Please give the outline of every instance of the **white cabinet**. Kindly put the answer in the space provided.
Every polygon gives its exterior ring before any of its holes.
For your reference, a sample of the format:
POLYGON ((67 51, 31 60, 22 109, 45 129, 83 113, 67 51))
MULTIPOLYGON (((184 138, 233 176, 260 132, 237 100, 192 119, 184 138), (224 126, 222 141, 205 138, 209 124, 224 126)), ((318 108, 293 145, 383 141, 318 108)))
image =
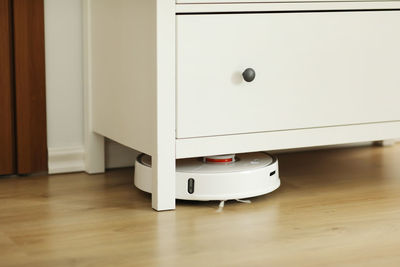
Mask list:
POLYGON ((173 209, 175 205, 175 160, 179 158, 336 144, 389 139, 400 137, 400 35, 400 1, 282 1, 161 0, 85 0, 85 67, 86 135, 88 172, 103 171, 102 148, 104 136, 153 156, 153 208, 157 210, 173 209), (242 75, 247 68, 255 72, 254 81, 248 74, 245 81, 242 75))

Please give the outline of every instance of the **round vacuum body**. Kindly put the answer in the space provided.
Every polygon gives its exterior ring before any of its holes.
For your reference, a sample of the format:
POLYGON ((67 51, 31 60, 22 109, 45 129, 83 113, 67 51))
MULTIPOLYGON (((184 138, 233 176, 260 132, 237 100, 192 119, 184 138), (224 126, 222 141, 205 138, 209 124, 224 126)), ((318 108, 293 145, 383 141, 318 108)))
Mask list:
MULTIPOLYGON (((202 201, 219 200, 224 200, 248 198, 263 195, 272 192, 280 186, 278 160, 274 157, 263 152, 232 155, 228 155, 200 158, 194 158, 177 160, 176 167, 176 198, 184 200, 198 200, 202 201)), ((152 180, 151 157, 145 154, 142 154, 137 157, 135 164, 135 186, 141 190, 150 193, 152 189, 152 180)))

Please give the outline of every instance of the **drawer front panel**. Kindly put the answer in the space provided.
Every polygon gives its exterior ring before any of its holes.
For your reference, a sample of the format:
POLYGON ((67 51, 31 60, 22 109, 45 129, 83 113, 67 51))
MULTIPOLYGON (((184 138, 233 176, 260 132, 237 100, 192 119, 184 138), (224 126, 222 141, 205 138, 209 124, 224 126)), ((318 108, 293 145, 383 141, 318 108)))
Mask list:
POLYGON ((177 17, 177 138, 184 138, 294 129, 346 125, 400 120, 400 76, 400 11, 370 12, 322 12, 247 14, 181 15, 177 17), (254 69, 256 76, 253 82, 245 82, 241 74, 248 68, 254 69))

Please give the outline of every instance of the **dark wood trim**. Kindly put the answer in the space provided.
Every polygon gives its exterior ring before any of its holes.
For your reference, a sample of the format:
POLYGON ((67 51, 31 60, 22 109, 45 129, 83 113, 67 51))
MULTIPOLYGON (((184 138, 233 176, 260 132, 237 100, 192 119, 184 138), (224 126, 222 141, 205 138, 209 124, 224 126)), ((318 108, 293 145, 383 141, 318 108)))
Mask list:
POLYGON ((44 5, 43 0, 13 0, 14 43, 15 81, 15 110, 16 124, 17 170, 18 174, 24 174, 45 171, 47 170, 47 145, 46 122, 45 68, 44 18, 44 5))
POLYGON ((0 0, 0 78, 0 175, 15 174, 15 151, 13 114, 14 106, 13 108, 14 99, 13 95, 12 60, 12 34, 11 11, 11 0, 0 0))

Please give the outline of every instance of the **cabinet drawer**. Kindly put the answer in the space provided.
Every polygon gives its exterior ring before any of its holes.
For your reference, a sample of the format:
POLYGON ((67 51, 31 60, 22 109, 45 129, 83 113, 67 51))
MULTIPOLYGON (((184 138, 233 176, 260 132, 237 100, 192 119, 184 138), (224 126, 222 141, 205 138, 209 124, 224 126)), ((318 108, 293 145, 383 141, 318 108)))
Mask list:
POLYGON ((183 138, 319 127, 358 124, 400 120, 400 110, 398 102, 400 98, 400 11, 360 11, 358 12, 310 12, 288 13, 181 15, 177 17, 177 138, 183 138), (254 69, 256 74, 254 81, 250 82, 243 81, 242 72, 248 68, 254 69))

